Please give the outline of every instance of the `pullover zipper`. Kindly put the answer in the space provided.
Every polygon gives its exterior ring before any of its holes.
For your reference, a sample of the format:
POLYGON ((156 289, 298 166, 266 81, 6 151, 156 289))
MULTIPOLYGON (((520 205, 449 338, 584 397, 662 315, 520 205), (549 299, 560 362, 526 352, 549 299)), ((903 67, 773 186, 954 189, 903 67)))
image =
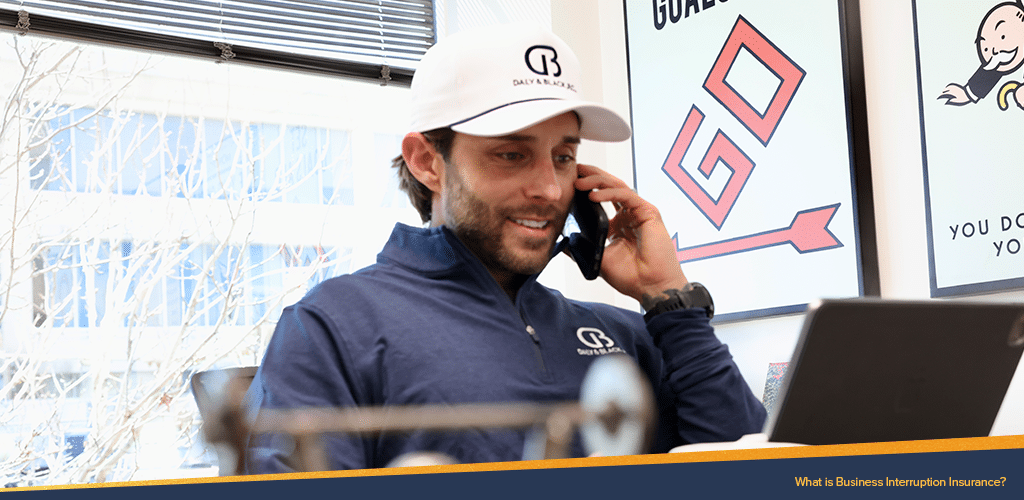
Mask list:
POLYGON ((521 313, 520 316, 525 325, 526 331, 533 342, 536 357, 541 369, 542 373, 547 373, 546 365, 543 358, 539 335, 536 331, 526 320, 524 316, 521 313))

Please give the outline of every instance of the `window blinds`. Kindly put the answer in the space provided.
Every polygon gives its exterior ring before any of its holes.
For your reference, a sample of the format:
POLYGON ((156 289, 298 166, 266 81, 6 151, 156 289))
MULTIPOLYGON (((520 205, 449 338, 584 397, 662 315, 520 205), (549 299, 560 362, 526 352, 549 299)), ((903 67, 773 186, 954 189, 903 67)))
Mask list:
POLYGON ((274 66, 282 68, 378 80, 382 83, 408 85, 417 61, 435 41, 433 4, 430 0, 10 0, 0 0, 0 26, 24 33, 35 33, 94 42, 111 43, 130 47, 274 66))

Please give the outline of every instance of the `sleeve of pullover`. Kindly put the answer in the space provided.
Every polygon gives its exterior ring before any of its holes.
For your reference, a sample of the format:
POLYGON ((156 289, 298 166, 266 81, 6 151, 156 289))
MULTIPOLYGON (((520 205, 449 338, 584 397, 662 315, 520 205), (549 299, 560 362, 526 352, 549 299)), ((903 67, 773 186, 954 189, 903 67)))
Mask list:
MULTIPOLYGON (((340 336, 330 334, 337 328, 316 308, 301 303, 285 309, 267 349, 265 357, 247 394, 249 419, 255 419, 265 410, 290 409, 308 407, 338 407, 355 406, 359 400, 359 386, 347 360, 343 359, 345 350, 336 345, 340 336)), ((294 457, 295 443, 288 435, 250 435, 246 464, 247 472, 260 474, 295 471, 298 467, 294 457)), ((368 442, 360 438, 323 436, 322 442, 333 469, 355 469, 367 467, 371 460, 368 442)))
POLYGON ((753 394, 733 360, 728 348, 718 339, 702 309, 683 309, 654 316, 646 325, 656 345, 662 352, 665 363, 665 380, 674 398, 679 436, 684 443, 734 441, 746 434, 761 432, 766 416, 765 408, 753 394))

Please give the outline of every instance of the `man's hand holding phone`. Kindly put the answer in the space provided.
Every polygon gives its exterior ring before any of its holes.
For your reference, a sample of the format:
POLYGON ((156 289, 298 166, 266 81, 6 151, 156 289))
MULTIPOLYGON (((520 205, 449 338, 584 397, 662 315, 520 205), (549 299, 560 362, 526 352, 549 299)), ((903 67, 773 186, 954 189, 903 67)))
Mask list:
POLYGON ((610 202, 616 210, 608 225, 608 245, 604 248, 600 271, 601 276, 616 290, 645 304, 662 297, 665 290, 682 289, 688 282, 679 265, 676 255, 676 250, 657 208, 642 198, 622 180, 598 168, 580 163, 578 169, 579 178, 575 182, 575 189, 589 193, 589 199, 596 203, 610 202))

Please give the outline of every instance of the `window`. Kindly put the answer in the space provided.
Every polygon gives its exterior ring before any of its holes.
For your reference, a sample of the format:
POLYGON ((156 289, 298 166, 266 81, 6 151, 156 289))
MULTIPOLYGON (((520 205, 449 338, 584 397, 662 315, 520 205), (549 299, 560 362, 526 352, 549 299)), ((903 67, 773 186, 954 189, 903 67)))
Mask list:
POLYGON ((347 131, 285 124, 228 122, 200 117, 160 116, 150 113, 132 113, 84 108, 68 109, 64 108, 45 124, 53 140, 41 151, 31 175, 31 188, 55 191, 152 196, 170 195, 180 198, 203 198, 248 197, 256 201, 353 205, 354 199, 350 136, 347 131))
POLYGON ((199 442, 197 414, 188 387, 190 374, 213 367, 256 364, 282 310, 322 280, 371 264, 396 220, 418 225, 420 219, 401 191, 390 165, 408 121, 403 113, 407 90, 399 87, 78 44, 0 33, 0 88, 7 96, 0 146, 0 218, 0 287, 6 290, 0 304, 0 439, 23 451, 0 465, 0 477, 17 478, 16 484, 55 484, 170 477, 213 465, 199 442))
MULTIPOLYGON (((48 245, 36 262, 34 274, 43 278, 33 282, 32 295, 40 299, 37 305, 53 328, 148 327, 214 326, 224 320, 231 326, 256 325, 277 319, 283 309, 277 292, 285 288, 305 291, 326 278, 350 272, 351 249, 324 248, 319 246, 271 245, 257 244, 220 246, 209 243, 194 245, 183 243, 176 248, 162 246, 157 242, 89 240, 75 243, 64 242, 48 245), (142 311, 122 308, 121 304, 131 304, 138 293, 146 293, 150 298, 142 311), (162 273, 150 272, 161 267, 167 270, 162 273)), ((41 319, 34 324, 42 326, 41 319)))

